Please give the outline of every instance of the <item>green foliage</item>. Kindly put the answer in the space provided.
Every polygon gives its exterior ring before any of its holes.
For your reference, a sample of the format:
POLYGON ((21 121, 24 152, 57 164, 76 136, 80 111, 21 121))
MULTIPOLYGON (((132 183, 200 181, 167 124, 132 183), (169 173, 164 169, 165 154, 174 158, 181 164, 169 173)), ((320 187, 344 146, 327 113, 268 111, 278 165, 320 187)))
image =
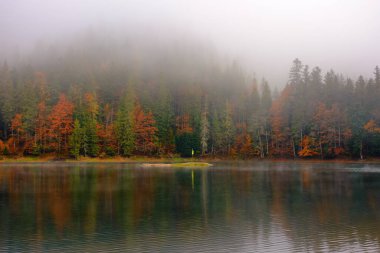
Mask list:
POLYGON ((11 154, 10 153, 7 147, 5 146, 4 150, 3 151, 3 155, 7 156, 11 154))
POLYGON ((154 107, 154 116, 158 130, 157 134, 159 143, 161 148, 161 152, 165 153, 173 151, 174 141, 174 136, 172 131, 174 124, 174 113, 172 109, 172 99, 168 89, 165 85, 161 84, 159 91, 159 97, 157 103, 154 107))
POLYGON ((134 149, 135 134, 134 136, 134 124, 133 115, 134 109, 135 97, 133 89, 130 86, 126 93, 121 100, 117 114, 116 123, 115 122, 117 138, 119 147, 119 154, 123 156, 131 156, 134 149))
POLYGON ((97 156, 99 151, 98 138, 96 131, 97 124, 96 119, 94 119, 90 117, 86 117, 84 121, 83 122, 83 130, 82 128, 83 134, 83 145, 84 155, 86 156, 95 157, 97 156))
POLYGON ((80 151, 83 144, 83 130, 80 125, 80 123, 78 119, 75 119, 74 124, 74 128, 69 140, 70 152, 76 159, 78 159, 80 155, 80 151))
POLYGON ((192 152, 193 150, 198 153, 197 151, 199 151, 199 145, 197 141, 199 140, 196 135, 197 134, 191 133, 185 133, 176 137, 176 150, 181 156, 182 157, 192 157, 192 152))

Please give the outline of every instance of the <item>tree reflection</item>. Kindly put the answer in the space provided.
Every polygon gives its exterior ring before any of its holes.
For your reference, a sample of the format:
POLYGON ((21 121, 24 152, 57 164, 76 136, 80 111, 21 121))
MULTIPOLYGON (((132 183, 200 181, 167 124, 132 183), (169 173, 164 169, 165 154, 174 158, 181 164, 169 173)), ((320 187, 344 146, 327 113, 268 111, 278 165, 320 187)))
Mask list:
POLYGON ((280 234, 292 243, 294 250, 320 250, 327 246, 330 251, 344 249, 349 241, 365 245, 369 241, 379 243, 380 239, 379 227, 380 223, 380 175, 375 173, 355 173, 327 168, 316 168, 311 164, 290 164, 280 165, 262 163, 254 165, 243 164, 226 167, 215 167, 211 169, 148 169, 133 165, 44 166, 15 166, 5 167, 0 170, 0 229, 0 242, 13 241, 18 238, 30 238, 38 249, 44 246, 42 242, 64 237, 71 238, 86 236, 95 242, 106 241, 111 237, 115 240, 132 242, 136 243, 137 236, 172 236, 180 231, 182 240, 214 236, 215 229, 223 226, 223 236, 239 244, 241 239, 236 234, 250 234, 253 243, 262 240, 269 240, 271 235, 280 234))

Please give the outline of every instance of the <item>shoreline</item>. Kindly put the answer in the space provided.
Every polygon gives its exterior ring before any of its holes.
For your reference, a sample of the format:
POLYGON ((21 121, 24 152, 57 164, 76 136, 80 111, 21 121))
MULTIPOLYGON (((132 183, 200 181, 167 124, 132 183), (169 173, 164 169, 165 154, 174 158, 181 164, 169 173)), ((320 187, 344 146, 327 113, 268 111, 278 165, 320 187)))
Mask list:
POLYGON ((280 162, 278 163, 286 162, 309 163, 355 163, 359 164, 374 163, 380 163, 380 158, 370 158, 362 160, 358 159, 351 159, 345 158, 324 160, 318 159, 303 159, 299 158, 295 159, 279 158, 266 158, 262 159, 258 158, 248 159, 235 159, 226 157, 202 158, 184 158, 176 157, 172 158, 164 157, 160 158, 148 157, 132 157, 126 158, 122 157, 106 158, 93 158, 83 157, 77 160, 75 159, 58 159, 54 157, 21 157, 17 158, 5 158, 0 161, 0 165, 2 164, 39 163, 65 163, 69 164, 74 163, 130 163, 143 163, 148 164, 165 163, 169 164, 176 163, 195 163, 228 162, 242 163, 263 162, 280 162))

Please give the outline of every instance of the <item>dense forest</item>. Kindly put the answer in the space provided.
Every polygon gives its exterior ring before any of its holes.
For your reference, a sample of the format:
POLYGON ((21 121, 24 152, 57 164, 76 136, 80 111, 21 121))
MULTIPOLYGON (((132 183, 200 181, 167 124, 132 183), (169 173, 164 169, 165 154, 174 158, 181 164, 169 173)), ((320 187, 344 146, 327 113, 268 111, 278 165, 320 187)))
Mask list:
POLYGON ((243 158, 311 158, 330 159, 338 157, 361 158, 380 156, 380 70, 377 66, 372 77, 361 76, 353 80, 331 70, 325 73, 318 67, 311 68, 295 58, 290 68, 288 83, 284 84, 273 84, 284 88, 280 91, 272 91, 266 79, 258 80, 249 74, 236 62, 224 60, 213 50, 202 44, 178 40, 166 40, 126 37, 119 40, 108 39, 89 33, 65 46, 59 45, 52 46, 38 45, 31 55, 8 61, 4 59, 0 71, 0 153, 2 157, 39 156, 70 157, 156 156, 161 157, 183 156, 243 158))

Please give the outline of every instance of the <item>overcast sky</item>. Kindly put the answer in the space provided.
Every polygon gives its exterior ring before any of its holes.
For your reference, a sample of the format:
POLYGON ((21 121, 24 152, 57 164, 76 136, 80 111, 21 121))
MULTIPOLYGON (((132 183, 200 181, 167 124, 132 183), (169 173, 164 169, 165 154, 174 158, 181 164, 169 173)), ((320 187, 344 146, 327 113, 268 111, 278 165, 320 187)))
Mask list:
POLYGON ((286 81, 289 68, 293 59, 297 57, 312 67, 318 65, 325 71, 333 67, 336 71, 355 78, 360 74, 370 77, 375 66, 380 64, 380 0, 215 0, 88 0, 0 0, 0 51, 9 51, 16 47, 23 48, 27 45, 33 46, 37 40, 45 40, 68 34, 72 34, 90 26, 111 26, 133 25, 137 27, 169 27, 193 33, 212 42, 222 53, 239 60, 250 73, 255 72, 258 77, 265 76, 273 86, 282 86, 286 81))

